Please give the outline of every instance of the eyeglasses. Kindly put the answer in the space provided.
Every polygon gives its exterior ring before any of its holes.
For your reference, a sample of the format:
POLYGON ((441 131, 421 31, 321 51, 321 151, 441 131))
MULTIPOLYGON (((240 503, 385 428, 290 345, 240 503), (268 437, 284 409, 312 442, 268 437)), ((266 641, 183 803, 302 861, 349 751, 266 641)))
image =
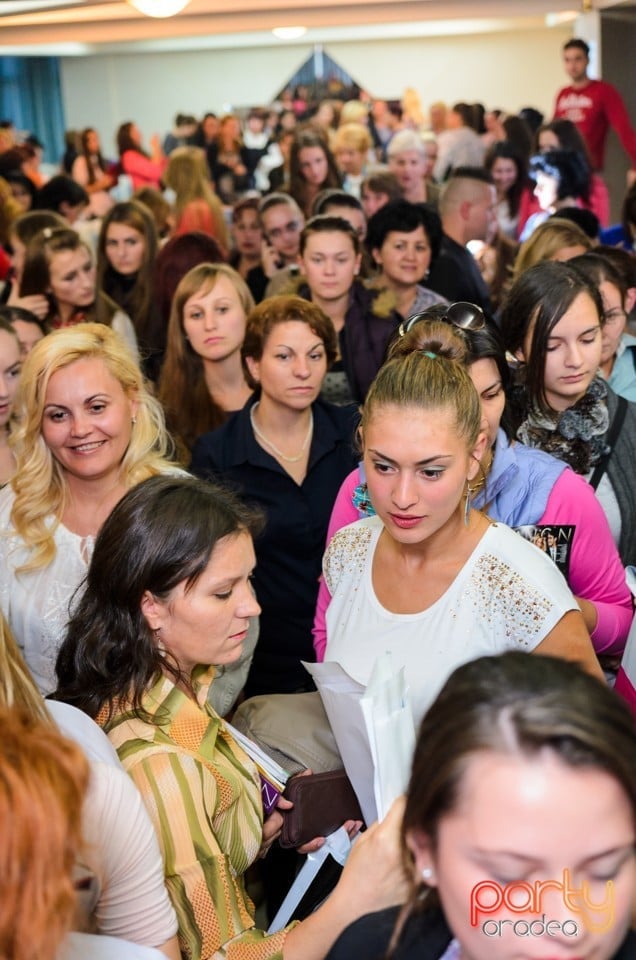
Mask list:
POLYGON ((447 322, 462 330, 477 331, 486 328, 486 320, 482 309, 475 304, 464 301, 459 301, 450 305, 444 315, 439 317, 429 311, 426 311, 413 315, 401 323, 398 332, 400 337, 408 334, 417 323, 427 321, 434 321, 447 322))
POLYGON ((606 326, 617 325, 626 319, 627 315, 625 311, 619 308, 614 308, 604 314, 604 322, 606 326))

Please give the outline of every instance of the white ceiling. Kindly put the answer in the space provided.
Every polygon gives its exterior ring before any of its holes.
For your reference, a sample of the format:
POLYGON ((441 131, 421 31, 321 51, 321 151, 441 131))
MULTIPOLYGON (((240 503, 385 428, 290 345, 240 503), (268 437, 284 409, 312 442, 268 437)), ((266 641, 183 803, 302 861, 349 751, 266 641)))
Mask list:
POLYGON ((282 43, 270 34, 273 27, 301 24, 309 29, 302 43, 314 43, 342 39, 387 38, 475 33, 496 30, 521 30, 546 24, 546 17, 574 19, 583 9, 619 6, 620 0, 454 0, 347 0, 308 0, 307 6, 298 6, 298 0, 192 0, 181 14, 167 20, 144 17, 124 0, 0 0, 0 55, 9 53, 79 55, 112 51, 198 49, 209 47, 239 47, 282 43))

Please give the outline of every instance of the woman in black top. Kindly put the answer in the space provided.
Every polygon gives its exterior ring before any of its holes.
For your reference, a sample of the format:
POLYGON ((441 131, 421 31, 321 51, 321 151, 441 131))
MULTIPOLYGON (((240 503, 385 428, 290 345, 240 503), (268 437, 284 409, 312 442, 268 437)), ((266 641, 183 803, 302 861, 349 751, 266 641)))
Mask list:
POLYGON ((633 715, 613 692, 569 661, 510 651, 498 657, 484 657, 461 666, 451 676, 423 720, 415 753, 402 830, 405 866, 412 880, 412 895, 406 906, 366 916, 347 929, 326 960, 387 960, 511 960, 515 957, 576 957, 582 960, 632 960, 636 955, 636 935, 629 929, 636 888, 636 735, 633 715))
POLYGON ((284 296, 269 298, 253 310, 248 318, 242 354, 250 383, 257 393, 222 427, 200 438, 193 448, 192 472, 232 485, 247 501, 259 504, 266 514, 266 530, 256 541, 257 567, 253 581, 261 609, 260 636, 246 690, 249 695, 310 689, 312 684, 300 661, 315 659, 311 632, 328 521, 339 486, 356 462, 352 441, 358 417, 355 407, 339 407, 319 399, 322 381, 335 356, 336 338, 332 323, 319 307, 298 297, 284 296))

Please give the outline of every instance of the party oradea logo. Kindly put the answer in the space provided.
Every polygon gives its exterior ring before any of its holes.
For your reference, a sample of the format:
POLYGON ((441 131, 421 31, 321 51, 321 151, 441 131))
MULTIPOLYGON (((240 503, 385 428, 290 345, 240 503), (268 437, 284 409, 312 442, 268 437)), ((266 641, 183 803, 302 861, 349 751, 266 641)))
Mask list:
POLYGON ((492 938, 500 937, 509 932, 522 937, 555 936, 576 938, 583 929, 596 934, 606 933, 614 923, 614 882, 605 881, 605 899, 599 903, 591 898, 590 884, 584 880, 578 887, 573 883, 570 871, 565 868, 561 880, 538 880, 533 883, 522 881, 509 882, 503 885, 493 880, 481 881, 472 888, 470 900, 470 922, 473 927, 480 926, 485 935, 492 938), (544 903, 545 896, 555 891, 561 895, 565 908, 573 915, 565 920, 550 919, 546 914, 544 903))

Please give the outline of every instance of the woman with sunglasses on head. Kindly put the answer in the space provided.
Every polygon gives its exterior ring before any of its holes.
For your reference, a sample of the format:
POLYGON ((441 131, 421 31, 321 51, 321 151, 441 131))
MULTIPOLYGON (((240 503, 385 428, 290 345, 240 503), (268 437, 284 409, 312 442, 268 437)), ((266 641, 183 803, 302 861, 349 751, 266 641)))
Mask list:
POLYGON ((602 676, 580 609, 553 562, 515 532, 471 507, 472 496, 483 487, 490 457, 487 427, 478 393, 466 369, 468 351, 464 341, 447 322, 431 321, 417 325, 397 342, 370 389, 362 411, 360 434, 367 491, 376 514, 339 530, 329 544, 323 562, 322 599, 318 607, 315 640, 318 659, 336 661, 358 682, 367 684, 376 655, 390 649, 395 669, 404 666, 417 723, 452 669, 460 663, 485 653, 516 649, 580 660, 590 672, 602 676))
POLYGON ((633 718, 616 696, 573 665, 556 659, 508 653, 498 657, 484 657, 461 666, 451 676, 424 719, 416 745, 401 834, 404 864, 410 878, 410 896, 403 906, 366 916, 347 929, 326 960, 423 960, 514 960, 521 957, 575 957, 581 960, 632 960, 636 954, 636 934, 629 928, 636 891, 636 735, 633 718))
MULTIPOLYGON (((631 624, 632 606, 621 562, 603 511, 589 485, 562 462, 536 449, 522 445, 512 440, 505 405, 510 376, 503 346, 496 330, 486 323, 482 312, 473 304, 457 303, 447 308, 434 307, 409 319, 400 329, 402 340, 394 345, 395 353, 416 349, 420 336, 426 337, 429 323, 434 320, 447 321, 464 342, 466 349, 465 361, 469 375, 480 397, 483 417, 488 425, 486 450, 481 462, 481 477, 472 485, 471 500, 473 507, 484 511, 492 520, 540 534, 544 530, 557 535, 559 564, 580 607, 597 654, 613 656, 621 652, 631 624)), ((342 527, 374 512, 363 477, 364 469, 361 464, 343 483, 332 512, 327 541, 342 527)), ((324 623, 325 588, 321 587, 315 629, 316 649, 320 659, 325 646, 324 623)))
POLYGON ((519 360, 516 385, 510 394, 516 436, 524 443, 552 454, 589 480, 605 512, 624 565, 636 563, 636 489, 633 482, 634 454, 636 447, 636 405, 616 395, 599 374, 603 348, 604 306, 596 285, 569 263, 542 262, 532 267, 515 282, 502 311, 501 328, 506 349, 519 360))

